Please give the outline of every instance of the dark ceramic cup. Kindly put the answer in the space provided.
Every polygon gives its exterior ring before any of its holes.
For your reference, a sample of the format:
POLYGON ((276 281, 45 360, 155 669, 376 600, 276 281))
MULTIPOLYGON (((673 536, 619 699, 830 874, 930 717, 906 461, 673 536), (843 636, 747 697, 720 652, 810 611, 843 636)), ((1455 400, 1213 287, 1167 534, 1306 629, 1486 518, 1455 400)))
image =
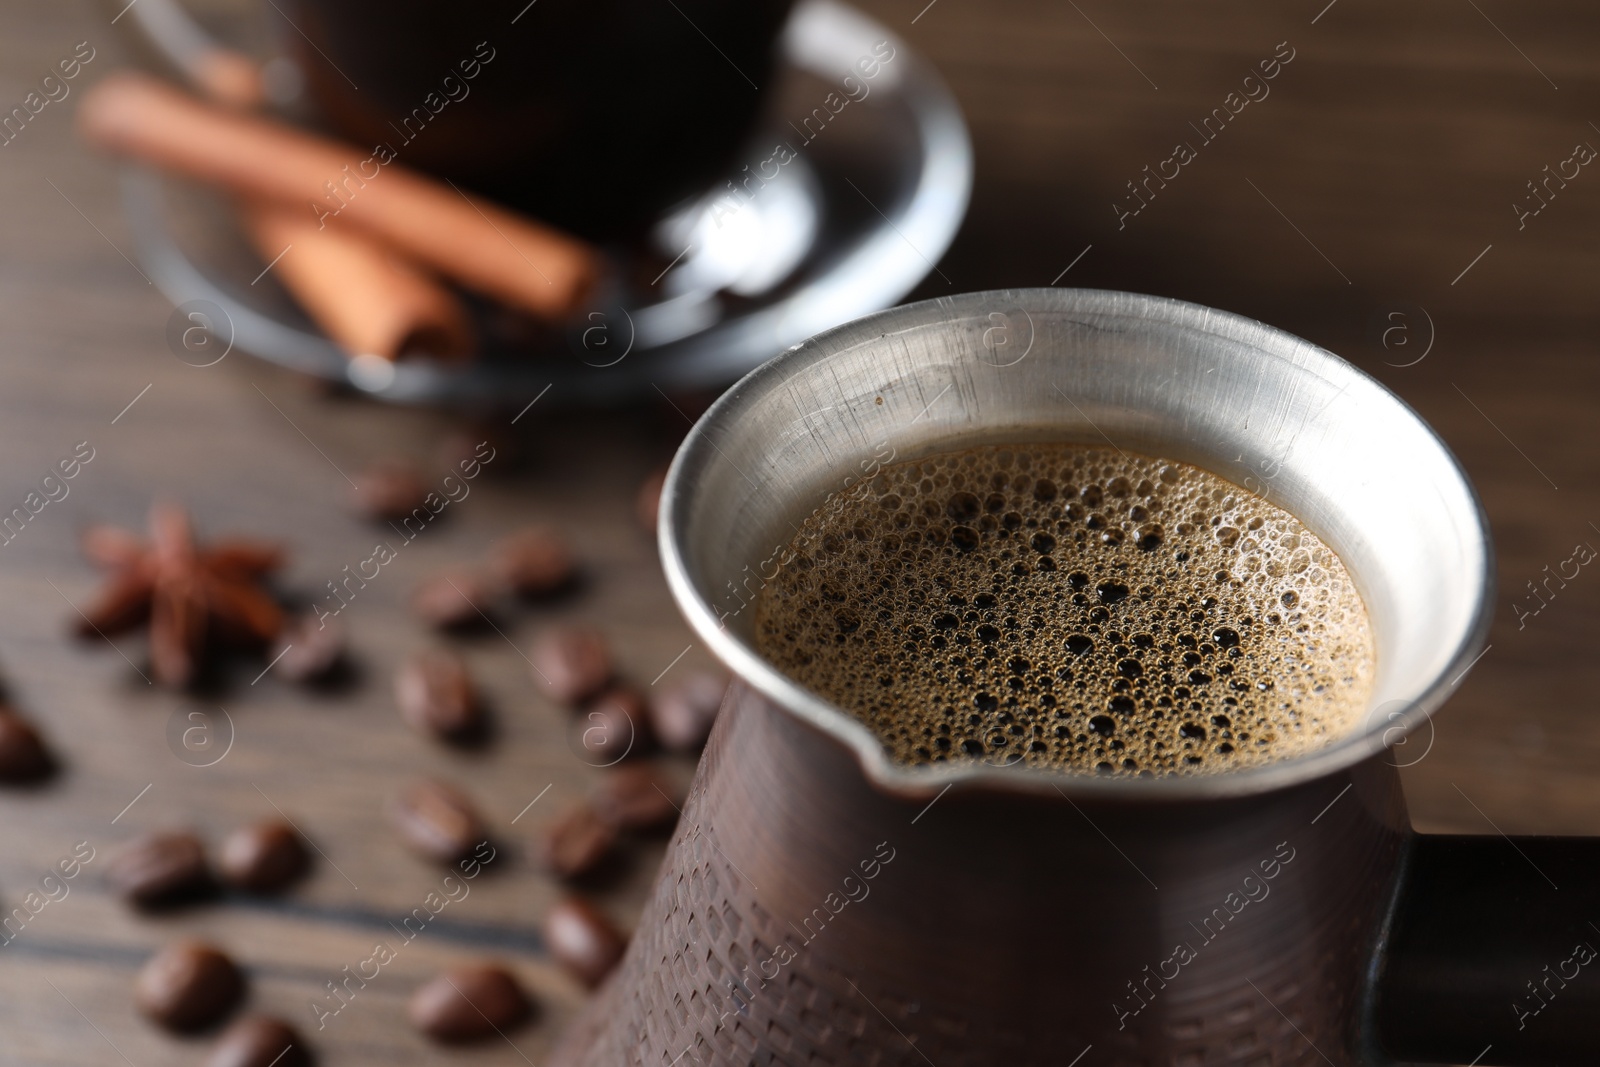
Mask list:
POLYGON ((600 238, 636 233, 674 204, 704 191, 724 176, 755 121, 775 72, 775 45, 793 0, 477 0, 469 5, 420 0, 285 0, 283 38, 299 62, 313 104, 332 130, 362 145, 388 144, 402 162, 436 174, 580 234, 600 238))

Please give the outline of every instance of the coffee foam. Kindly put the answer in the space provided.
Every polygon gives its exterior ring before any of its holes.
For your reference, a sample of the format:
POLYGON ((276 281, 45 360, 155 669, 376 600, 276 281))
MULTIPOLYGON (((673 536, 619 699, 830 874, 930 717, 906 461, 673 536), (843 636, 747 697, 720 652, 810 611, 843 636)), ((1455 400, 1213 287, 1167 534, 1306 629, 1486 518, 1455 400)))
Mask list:
POLYGON ((1348 572, 1333 551, 1290 514, 1216 475, 1182 463, 1076 445, 984 446, 894 465, 834 496, 804 522, 792 544, 793 560, 761 591, 756 614, 756 647, 777 668, 867 724, 899 763, 1019 762, 1069 772, 1130 776, 1163 776, 1225 772, 1301 756, 1355 731, 1370 694, 1375 656, 1367 613, 1348 572))

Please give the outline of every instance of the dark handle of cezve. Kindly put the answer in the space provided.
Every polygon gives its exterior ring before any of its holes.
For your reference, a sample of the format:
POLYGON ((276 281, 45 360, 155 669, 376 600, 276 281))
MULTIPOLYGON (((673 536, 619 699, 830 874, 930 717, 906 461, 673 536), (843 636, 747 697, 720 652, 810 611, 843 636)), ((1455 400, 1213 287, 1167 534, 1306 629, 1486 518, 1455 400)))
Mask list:
POLYGON ((1385 1051, 1399 1061, 1507 1067, 1571 1067, 1600 1063, 1600 838, 1419 835, 1413 839, 1378 983, 1375 1011, 1376 1034, 1385 1051))

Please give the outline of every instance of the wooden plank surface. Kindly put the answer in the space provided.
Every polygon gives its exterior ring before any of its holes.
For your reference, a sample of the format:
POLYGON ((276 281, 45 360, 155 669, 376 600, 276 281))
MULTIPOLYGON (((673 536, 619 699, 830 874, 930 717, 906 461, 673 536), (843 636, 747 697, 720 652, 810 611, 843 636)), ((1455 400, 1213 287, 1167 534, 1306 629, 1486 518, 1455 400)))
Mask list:
MULTIPOLYGON (((88 440, 96 458, 0 555, 0 674, 65 755, 66 772, 44 789, 0 795, 0 897, 9 907, 79 840, 96 848, 96 860, 0 954, 0 1063, 199 1063, 204 1043, 174 1040, 141 1023, 130 1006, 130 976, 148 952, 181 932, 215 937, 250 967, 253 1003, 316 1029, 308 1004, 437 884, 442 873, 408 857, 389 834, 383 804, 408 777, 432 772, 462 783, 484 804, 504 845, 490 871, 314 1038, 329 1064, 540 1061, 580 995, 540 954, 536 923, 557 890, 528 859, 533 833, 598 777, 569 751, 565 716, 536 692, 519 651, 551 619, 589 619, 613 637, 628 676, 647 684, 691 643, 660 580, 653 546, 632 521, 633 492, 687 427, 671 410, 588 415, 537 405, 519 425, 528 459, 492 469, 346 609, 363 680, 343 695, 317 695, 247 671, 212 698, 153 690, 113 648, 66 639, 67 619, 97 581, 76 550, 75 533, 90 520, 138 524, 152 497, 175 496, 193 507, 203 534, 242 532, 282 539, 293 552, 284 587, 307 598, 368 553, 379 532, 349 512, 349 483, 373 457, 400 452, 434 464, 453 419, 328 396, 243 357, 198 370, 172 357, 164 336, 170 308, 133 266, 110 169, 74 142, 71 98, 48 107, 0 157, 0 512, 18 504, 51 464, 88 440), (422 742, 397 720, 388 690, 394 664, 430 638, 401 608, 418 580, 534 519, 557 523, 582 546, 588 578, 583 594, 555 607, 509 611, 503 629, 461 645, 493 702, 500 738, 487 749, 462 754, 422 742), (278 806, 327 854, 301 890, 277 905, 233 900, 150 919, 134 917, 99 884, 106 855, 140 829, 187 823, 213 838, 278 806), (441 963, 476 953, 507 958, 543 1000, 543 1019, 504 1044, 449 1057, 419 1042, 402 1021, 405 995, 441 963), (232 751, 214 767, 190 767, 168 748, 169 720, 222 706, 237 729, 232 751), (513 826, 510 820, 547 785, 551 790, 513 826)), ((1585 170, 1520 230, 1511 203, 1580 141, 1600 145, 1594 54, 1600 14, 1575 2, 1386 5, 1372 0, 1058 5, 1032 0, 874 0, 862 5, 931 57, 951 81, 972 125, 979 166, 972 212, 954 248, 920 294, 1049 283, 1156 291, 1260 317, 1334 349, 1393 387, 1443 433, 1482 491, 1498 543, 1500 589, 1492 647, 1440 719, 1431 752, 1405 775, 1417 825, 1437 831, 1600 833, 1600 728, 1591 701, 1600 684, 1600 579, 1584 573, 1519 630, 1512 599, 1582 541, 1600 542, 1594 409, 1600 377, 1591 334, 1600 177, 1585 170), (1295 58, 1121 229, 1114 205, 1215 107, 1286 40, 1295 58)), ((128 57, 113 4, 0 6, 0 103, 7 109, 81 39, 98 49, 80 87, 128 57)), ((630 926, 661 849, 644 843, 598 893, 606 908, 630 926)), ((211 4, 217 25, 249 29, 251 6, 211 4)), ((694 647, 671 671, 708 664, 694 647)), ((118 642, 138 663, 139 641, 118 642)))

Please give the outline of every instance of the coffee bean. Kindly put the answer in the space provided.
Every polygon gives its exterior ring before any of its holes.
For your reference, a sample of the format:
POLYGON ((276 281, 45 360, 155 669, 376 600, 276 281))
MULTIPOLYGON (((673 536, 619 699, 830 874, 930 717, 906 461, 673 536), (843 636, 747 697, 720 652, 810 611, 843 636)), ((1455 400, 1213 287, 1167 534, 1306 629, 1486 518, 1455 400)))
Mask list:
POLYGON ((463 659, 455 654, 440 650, 427 650, 413 654, 400 669, 395 681, 395 697, 402 719, 419 732, 442 738, 459 738, 482 726, 482 714, 479 700, 463 659))
POLYGON ((497 578, 520 595, 532 598, 548 596, 563 590, 572 582, 576 571, 576 563, 566 539, 551 528, 534 525, 496 543, 492 551, 492 566, 497 578))
POLYGON ((609 767, 626 758, 641 756, 653 750, 654 743, 643 699, 635 690, 624 686, 615 686, 602 692, 584 705, 572 728, 575 735, 574 746, 580 756, 592 766, 609 767))
POLYGON ((451 968, 417 989, 410 999, 407 1010, 412 1025, 432 1039, 448 1043, 469 1042, 498 1036, 530 1015, 534 1006, 513 975, 503 967, 492 965, 464 965, 451 968))
POLYGON ((650 475, 641 486, 638 492, 635 505, 637 519, 643 529, 653 538, 657 532, 658 516, 661 496, 668 468, 662 467, 650 475))
POLYGON ((0 707, 0 782, 15 783, 34 781, 50 775, 54 768, 54 762, 36 729, 28 721, 7 708, 0 707))
POLYGON ((205 891, 211 884, 202 843, 194 834, 186 832, 158 832, 144 835, 131 842, 108 861, 106 876, 112 889, 133 903, 143 906, 154 905, 205 891))
POLYGON ((205 1067, 310 1067, 312 1061, 308 1046, 296 1031, 286 1022, 276 1017, 257 1015, 239 1019, 224 1031, 205 1062, 205 1067))
POLYGON ((487 838, 485 827, 472 801, 461 791, 439 780, 425 779, 411 784, 401 792, 391 809, 391 816, 403 840, 420 855, 444 864, 452 864, 468 855, 476 844, 487 838))
POLYGON ((552 957, 591 989, 599 984, 621 959, 626 948, 626 939, 613 923, 587 899, 571 896, 557 902, 546 915, 543 926, 545 943, 552 957))
POLYGON ((277 661, 276 670, 285 680, 298 683, 315 682, 328 678, 339 666, 344 656, 346 641, 343 625, 330 616, 319 619, 309 615, 291 623, 284 634, 287 646, 277 661))
POLYGON ((134 993, 136 1006, 148 1017, 163 1027, 179 1031, 197 1030, 216 1022, 232 1008, 242 995, 244 987, 243 976, 231 960, 214 946, 198 941, 184 941, 164 948, 147 961, 136 976, 134 993))
POLYGON ((674 795, 676 791, 651 768, 642 765, 621 766, 608 772, 590 796, 590 805, 603 820, 622 830, 649 830, 672 824, 678 817, 680 805, 674 795))
POLYGON ((485 625, 487 612, 491 607, 492 590, 482 577, 472 571, 457 569, 432 576, 417 587, 411 599, 411 609, 420 620, 440 630, 458 630, 474 628, 485 625))
POLYGON ((696 752, 704 745, 719 713, 729 682, 724 676, 707 672, 693 672, 674 684, 653 693, 649 708, 650 720, 655 735, 663 747, 673 752, 696 752))
POLYGON ((235 830, 225 839, 219 852, 218 867, 223 879, 236 888, 250 892, 267 894, 281 891, 302 875, 308 865, 308 855, 298 832, 288 823, 274 818, 235 830))
POLYGON ((387 459, 378 462, 357 477, 353 500, 358 511, 370 518, 383 521, 399 520, 409 516, 417 509, 423 507, 429 488, 413 465, 403 460, 387 459))
POLYGON ((603 819, 589 805, 579 805, 568 809, 545 827, 540 846, 540 855, 545 867, 557 876, 570 879, 579 877, 593 870, 609 855, 617 840, 617 832, 614 826, 603 819))
POLYGON ((566 627, 548 631, 536 640, 529 654, 535 679, 545 684, 547 693, 558 702, 573 706, 598 693, 610 678, 612 671, 611 659, 605 639, 598 631, 584 627, 566 627))

